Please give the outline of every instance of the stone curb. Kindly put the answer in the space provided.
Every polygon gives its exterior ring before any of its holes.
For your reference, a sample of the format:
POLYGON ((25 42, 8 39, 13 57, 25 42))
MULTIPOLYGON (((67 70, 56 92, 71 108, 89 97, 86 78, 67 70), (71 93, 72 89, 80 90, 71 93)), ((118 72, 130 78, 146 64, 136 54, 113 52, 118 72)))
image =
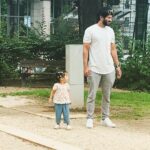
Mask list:
POLYGON ((19 138, 24 139, 33 143, 35 143, 42 146, 53 149, 58 150, 82 150, 79 148, 66 143, 56 141, 52 139, 49 139, 39 135, 33 134, 33 133, 22 130, 12 127, 4 125, 1 125, 0 123, 0 131, 1 131, 8 134, 12 135, 19 138))

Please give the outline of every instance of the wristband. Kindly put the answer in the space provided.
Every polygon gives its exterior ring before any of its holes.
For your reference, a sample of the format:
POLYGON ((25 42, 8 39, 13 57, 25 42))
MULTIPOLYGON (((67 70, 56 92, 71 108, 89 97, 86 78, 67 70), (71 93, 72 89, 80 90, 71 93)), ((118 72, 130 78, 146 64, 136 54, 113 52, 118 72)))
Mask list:
POLYGON ((120 63, 116 65, 115 66, 116 69, 122 66, 121 65, 120 63))

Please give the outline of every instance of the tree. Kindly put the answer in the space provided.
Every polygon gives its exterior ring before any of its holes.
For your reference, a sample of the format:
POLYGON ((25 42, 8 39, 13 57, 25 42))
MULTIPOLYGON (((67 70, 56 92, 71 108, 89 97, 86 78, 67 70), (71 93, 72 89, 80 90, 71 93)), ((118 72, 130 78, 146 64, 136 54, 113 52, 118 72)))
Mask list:
POLYGON ((60 16, 62 11, 62 0, 53 0, 52 3, 53 1, 54 11, 54 18, 56 18, 60 16))
POLYGON ((136 16, 135 21, 134 32, 135 40, 137 40, 146 41, 147 35, 147 27, 148 11, 149 7, 148 0, 136 0, 136 16))
POLYGON ((78 10, 79 22, 79 26, 80 34, 83 35, 85 29, 89 26, 95 23, 96 23, 96 16, 98 11, 102 6, 102 0, 78 0, 78 10))
POLYGON ((68 11, 67 8, 70 4, 71 6, 71 0, 52 0, 52 5, 55 7, 53 8, 54 10, 53 14, 54 12, 54 18, 58 18, 59 17, 66 11, 68 11))

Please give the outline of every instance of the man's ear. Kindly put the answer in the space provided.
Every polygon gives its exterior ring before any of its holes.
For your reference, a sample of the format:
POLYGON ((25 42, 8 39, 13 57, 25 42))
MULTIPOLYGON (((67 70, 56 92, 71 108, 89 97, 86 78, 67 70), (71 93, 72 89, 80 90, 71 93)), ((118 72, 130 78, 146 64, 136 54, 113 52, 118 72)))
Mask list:
POLYGON ((101 16, 98 18, 101 20, 103 20, 103 17, 101 16))

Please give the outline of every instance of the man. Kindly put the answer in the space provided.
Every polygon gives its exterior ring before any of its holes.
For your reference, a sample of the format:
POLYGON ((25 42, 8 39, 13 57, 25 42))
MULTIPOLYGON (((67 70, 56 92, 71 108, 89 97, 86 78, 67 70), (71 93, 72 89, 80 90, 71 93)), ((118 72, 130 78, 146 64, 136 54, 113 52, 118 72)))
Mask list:
POLYGON ((97 23, 89 27, 85 30, 85 32, 83 40, 83 53, 84 73, 86 77, 87 75, 87 80, 89 81, 90 87, 87 100, 87 120, 86 127, 89 128, 93 128, 93 117, 95 106, 95 101, 96 93, 100 83, 102 90, 102 117, 101 124, 108 127, 116 127, 116 125, 109 119, 109 115, 110 99, 111 89, 114 83, 115 79, 115 74, 117 74, 117 78, 120 79, 122 74, 115 44, 115 37, 113 29, 109 26, 112 21, 113 13, 114 12, 110 9, 105 7, 98 13, 98 19, 97 23))

